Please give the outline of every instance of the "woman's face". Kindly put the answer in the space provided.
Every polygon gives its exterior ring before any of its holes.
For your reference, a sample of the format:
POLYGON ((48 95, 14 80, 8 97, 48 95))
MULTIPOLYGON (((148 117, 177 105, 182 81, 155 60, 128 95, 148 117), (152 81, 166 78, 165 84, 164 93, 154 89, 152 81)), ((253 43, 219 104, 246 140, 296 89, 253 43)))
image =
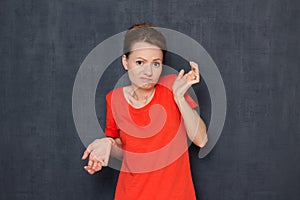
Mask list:
POLYGON ((124 54, 122 60, 123 65, 126 70, 128 70, 128 74, 132 85, 136 87, 145 89, 149 89, 153 88, 158 81, 162 71, 162 67, 163 55, 162 50, 158 47, 154 45, 144 42, 137 42, 132 46, 132 50, 127 58, 124 54))

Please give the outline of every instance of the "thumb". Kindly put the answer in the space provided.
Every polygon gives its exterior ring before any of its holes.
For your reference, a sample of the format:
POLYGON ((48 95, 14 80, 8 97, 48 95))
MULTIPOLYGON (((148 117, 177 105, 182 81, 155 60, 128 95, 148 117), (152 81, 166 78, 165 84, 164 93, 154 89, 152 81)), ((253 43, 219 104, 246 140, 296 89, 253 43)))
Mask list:
POLYGON ((181 69, 177 77, 177 79, 181 79, 183 77, 184 73, 184 69, 181 69))
POLYGON ((88 150, 85 150, 82 157, 82 160, 85 160, 88 156, 90 153, 88 150))

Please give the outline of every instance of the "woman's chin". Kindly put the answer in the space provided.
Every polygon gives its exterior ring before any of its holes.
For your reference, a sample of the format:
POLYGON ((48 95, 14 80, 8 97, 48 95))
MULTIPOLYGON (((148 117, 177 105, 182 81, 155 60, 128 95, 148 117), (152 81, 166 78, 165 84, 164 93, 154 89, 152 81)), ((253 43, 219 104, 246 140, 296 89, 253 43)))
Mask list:
POLYGON ((140 85, 140 88, 143 89, 150 89, 154 88, 155 84, 153 83, 144 83, 140 85))

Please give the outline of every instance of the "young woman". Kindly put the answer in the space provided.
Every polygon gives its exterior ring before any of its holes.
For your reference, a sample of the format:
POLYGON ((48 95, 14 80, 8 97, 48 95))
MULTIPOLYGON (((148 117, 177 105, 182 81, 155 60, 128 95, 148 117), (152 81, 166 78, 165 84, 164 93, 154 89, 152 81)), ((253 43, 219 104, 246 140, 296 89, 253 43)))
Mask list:
POLYGON ((122 88, 118 88, 108 93, 106 97, 107 109, 105 134, 107 137, 96 140, 90 144, 84 153, 82 159, 89 157, 88 165, 83 168, 89 173, 93 174, 108 165, 109 156, 113 156, 123 160, 115 195, 115 200, 156 199, 168 199, 189 200, 196 199, 190 168, 188 153, 187 137, 199 147, 203 147, 207 141, 206 126, 196 111, 197 104, 192 100, 187 91, 192 85, 198 83, 200 78, 198 66, 195 62, 190 62, 191 69, 186 75, 182 69, 178 75, 169 75, 161 77, 163 59, 166 49, 166 42, 164 36, 150 24, 136 24, 128 30, 124 39, 124 53, 122 57, 123 67, 127 70, 131 84, 122 88))

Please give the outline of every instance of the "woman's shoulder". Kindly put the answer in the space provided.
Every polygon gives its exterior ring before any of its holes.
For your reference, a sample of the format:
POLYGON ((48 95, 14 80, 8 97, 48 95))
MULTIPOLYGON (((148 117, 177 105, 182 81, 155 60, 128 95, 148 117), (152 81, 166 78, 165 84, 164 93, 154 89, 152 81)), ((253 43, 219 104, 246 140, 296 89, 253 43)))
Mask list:
POLYGON ((115 88, 109 91, 106 96, 106 99, 111 99, 114 94, 115 97, 115 95, 119 97, 120 97, 121 93, 122 95, 123 87, 119 87, 121 88, 115 88))
POLYGON ((158 84, 167 88, 171 90, 172 90, 172 86, 174 82, 177 77, 177 75, 175 74, 171 74, 167 75, 161 76, 158 82, 158 84))

